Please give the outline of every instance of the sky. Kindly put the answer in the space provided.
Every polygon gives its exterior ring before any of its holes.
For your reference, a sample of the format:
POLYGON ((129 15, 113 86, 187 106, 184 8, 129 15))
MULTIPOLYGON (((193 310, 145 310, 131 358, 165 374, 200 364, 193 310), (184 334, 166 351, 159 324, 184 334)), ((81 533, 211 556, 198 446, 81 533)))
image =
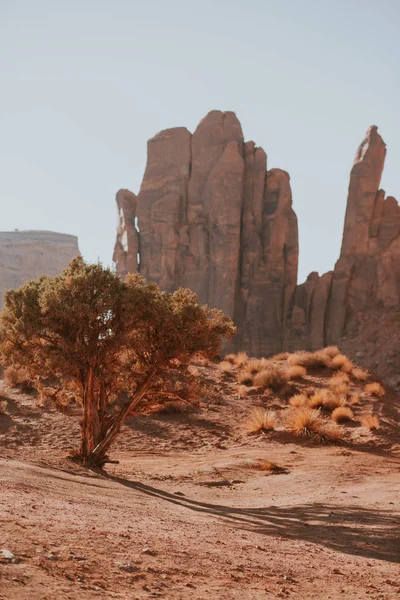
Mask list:
POLYGON ((375 124, 389 148, 381 187, 400 199, 400 0, 181 0, 0 0, 0 230, 44 229, 78 235, 81 252, 86 259, 110 264, 116 232, 115 192, 124 187, 138 193, 146 162, 146 141, 163 128, 186 126, 191 132, 211 109, 236 112, 246 138, 263 147, 268 156, 268 168, 283 168, 291 175, 294 208, 298 216, 300 249, 299 283, 312 271, 324 272, 333 268, 340 250, 349 176, 355 153, 369 126, 375 124))

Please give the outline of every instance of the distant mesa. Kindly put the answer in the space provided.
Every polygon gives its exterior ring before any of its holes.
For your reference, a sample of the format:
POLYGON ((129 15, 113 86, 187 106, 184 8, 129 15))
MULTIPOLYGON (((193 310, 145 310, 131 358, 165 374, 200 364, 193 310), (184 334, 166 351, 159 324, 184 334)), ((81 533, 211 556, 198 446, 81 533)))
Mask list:
POLYGON ((189 287, 196 291, 201 302, 220 308, 233 317, 238 327, 238 333, 233 343, 236 349, 246 350, 253 355, 270 355, 280 351, 304 348, 313 350, 325 345, 338 344, 361 362, 393 380, 400 372, 400 209, 396 200, 379 188, 387 149, 375 125, 371 128, 357 151, 351 174, 341 253, 333 271, 320 276, 313 272, 304 284, 297 285, 298 255, 297 218, 293 210, 289 175, 281 169, 267 170, 267 154, 253 142, 245 142, 240 124, 234 112, 211 111, 200 123, 193 134, 182 127, 161 131, 148 142, 147 166, 138 196, 127 190, 118 191, 117 198, 119 224, 114 254, 117 272, 122 276, 138 270, 150 281, 154 281, 169 292, 180 286, 189 287))
POLYGON ((21 231, 16 230, 12 232, 0 232, 0 309, 3 303, 3 295, 6 290, 19 287, 29 280, 34 279, 42 275, 47 275, 51 276, 59 274, 68 264, 70 260, 79 254, 78 241, 76 236, 46 231, 35 230, 21 231))

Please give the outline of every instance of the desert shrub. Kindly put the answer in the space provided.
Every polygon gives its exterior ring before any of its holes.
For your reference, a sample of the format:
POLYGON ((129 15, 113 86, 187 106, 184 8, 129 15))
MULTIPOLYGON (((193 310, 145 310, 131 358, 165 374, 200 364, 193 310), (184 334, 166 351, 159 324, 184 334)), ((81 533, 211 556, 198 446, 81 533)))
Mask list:
POLYGON ((277 422, 277 417, 275 412, 271 410, 266 410, 262 408, 258 407, 253 409, 245 423, 246 430, 248 434, 253 434, 258 433, 263 431, 272 430, 276 428, 277 422))
POLYGON ((289 353, 287 352, 281 352, 271 357, 271 360, 278 361, 284 361, 288 359, 289 355, 289 353))
POLYGON ((241 385, 248 386, 252 386, 253 384, 253 377, 247 370, 243 370, 238 373, 237 378, 237 382, 241 385))
POLYGON ((21 390, 28 389, 34 387, 34 382, 26 369, 10 365, 4 371, 4 379, 8 385, 18 388, 23 389, 21 390))
POLYGON ((290 405, 294 407, 299 407, 304 406, 307 402, 309 397, 305 394, 297 394, 293 396, 289 399, 289 401, 290 405))
POLYGON ((285 378, 280 368, 272 364, 255 375, 254 380, 254 385, 257 387, 266 387, 270 388, 274 390, 279 389, 285 382, 285 378))
POLYGON ((372 414, 370 414, 362 416, 361 421, 362 426, 367 428, 370 430, 374 430, 379 428, 379 420, 377 416, 372 414))
POLYGON ((233 364, 235 363, 236 355, 237 354, 231 353, 227 355, 226 355, 224 359, 224 360, 232 363, 233 364))
POLYGON ((364 389, 367 394, 379 397, 383 396, 385 393, 385 391, 382 385, 377 382, 371 382, 373 383, 366 384, 364 388, 364 389))
POLYGON ((82 407, 81 444, 77 458, 85 464, 102 465, 108 460, 107 452, 117 436, 125 419, 131 414, 146 411, 177 399, 174 386, 169 387, 172 373, 177 372, 183 377, 188 374, 187 366, 194 357, 214 358, 217 354, 223 337, 231 338, 236 333, 232 321, 220 311, 200 305, 195 294, 191 290, 179 289, 172 294, 161 292, 156 284, 149 284, 139 275, 129 275, 123 282, 111 269, 103 268, 101 264, 87 264, 78 256, 58 277, 41 277, 5 294, 3 310, 0 317, 0 354, 5 366, 16 365, 27 370, 30 377, 39 377, 44 388, 49 377, 61 381, 59 396, 71 391, 82 407), (120 404, 113 404, 117 398, 120 404))
POLYGON ((341 370, 344 372, 349 373, 353 371, 354 367, 354 366, 351 360, 346 356, 340 353, 341 354, 338 354, 332 358, 330 364, 331 368, 341 370))
POLYGON ((285 378, 289 381, 297 379, 302 378, 307 374, 307 371, 305 367, 298 365, 292 365, 294 366, 289 366, 285 371, 285 378))
POLYGON ((351 373, 351 376, 355 379, 359 381, 363 381, 367 380, 370 376, 369 372, 367 370, 360 367, 354 367, 351 373))
POLYGON ((287 429, 296 435, 308 436, 312 438, 316 441, 327 442, 334 442, 342 438, 342 432, 336 425, 329 422, 321 416, 320 410, 313 409, 307 406, 294 409, 290 413, 287 422, 287 429))
POLYGON ((332 411, 331 418, 338 423, 346 421, 351 420, 355 417, 353 412, 349 407, 345 406, 339 406, 332 411))
POLYGON ((6 400, 0 400, 0 414, 6 414, 8 404, 6 400))

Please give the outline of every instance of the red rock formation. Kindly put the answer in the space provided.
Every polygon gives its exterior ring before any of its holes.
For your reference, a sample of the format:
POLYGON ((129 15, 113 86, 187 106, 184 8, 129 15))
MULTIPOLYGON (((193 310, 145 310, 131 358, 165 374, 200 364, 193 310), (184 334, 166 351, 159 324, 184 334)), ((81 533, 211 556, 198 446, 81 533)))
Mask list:
MULTIPOLYGON (((170 291, 180 286, 190 287, 198 294, 200 301, 221 309, 227 314, 234 316, 238 326, 237 347, 244 343, 253 354, 267 353, 280 349, 284 327, 297 277, 297 219, 291 207, 291 190, 287 173, 279 170, 266 171, 266 154, 251 141, 245 144, 240 124, 233 112, 212 111, 201 122, 192 136, 184 127, 159 132, 148 144, 148 160, 135 211, 132 201, 122 213, 114 257, 118 271, 123 277, 129 269, 136 270, 136 245, 126 251, 123 241, 129 233, 123 222, 138 217, 140 254, 140 271, 148 280, 157 282, 163 289, 170 291)), ((120 215, 122 203, 117 199, 120 215)))
POLYGON ((389 380, 394 387, 400 384, 400 336, 400 207, 393 197, 385 197, 385 192, 379 188, 387 148, 374 125, 368 131, 366 137, 357 151, 350 177, 349 190, 341 252, 333 273, 327 273, 320 278, 316 273, 311 274, 305 283, 297 287, 286 345, 291 349, 303 347, 312 349, 331 344, 339 344, 342 349, 389 380))
POLYGON ((379 189, 386 151, 386 147, 375 126, 370 128, 356 155, 351 174, 341 253, 333 271, 320 277, 312 272, 306 282, 297 286, 298 244, 296 215, 293 211, 289 174, 279 169, 266 170, 267 154, 252 142, 244 142, 241 125, 233 112, 212 111, 201 122, 192 136, 184 127, 159 132, 148 144, 148 162, 138 198, 126 191, 118 192, 117 199, 120 221, 114 259, 121 276, 137 269, 137 254, 140 247, 140 271, 148 280, 157 282, 163 289, 171 291, 180 286, 190 287, 197 293, 201 302, 220 308, 233 317, 239 329, 233 345, 254 355, 268 355, 286 349, 316 349, 328 344, 338 344, 365 364, 389 375, 398 368, 399 336, 391 333, 399 331, 400 273, 400 209, 395 199, 379 189), (137 216, 140 231, 139 238, 134 225, 137 216))
POLYGON ((120 276, 124 278, 129 273, 137 272, 138 266, 139 239, 138 233, 135 227, 136 205, 136 195, 127 190, 121 190, 116 194, 116 199, 118 215, 117 239, 115 245, 113 259, 116 265, 116 269, 120 276))
POLYGON ((78 241, 75 236, 46 231, 27 230, 29 231, 0 232, 0 310, 3 304, 3 295, 6 290, 19 287, 29 280, 35 279, 42 275, 58 275, 68 264, 74 258, 79 254, 78 241))

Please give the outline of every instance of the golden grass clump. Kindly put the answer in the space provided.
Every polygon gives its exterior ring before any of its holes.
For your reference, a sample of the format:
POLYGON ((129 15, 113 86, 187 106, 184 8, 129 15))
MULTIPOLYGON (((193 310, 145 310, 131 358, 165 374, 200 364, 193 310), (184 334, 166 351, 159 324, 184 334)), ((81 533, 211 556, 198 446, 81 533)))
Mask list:
POLYGON ((348 396, 350 391, 349 386, 346 382, 340 383, 342 382, 330 382, 329 386, 333 394, 337 396, 342 396, 346 397, 348 396))
POLYGON ((354 368, 354 364, 352 362, 348 357, 343 354, 339 353, 331 359, 330 366, 331 368, 340 370, 344 372, 348 373, 352 372, 354 368))
POLYGON ((322 350, 325 354, 331 358, 335 357, 336 355, 340 354, 340 351, 338 347, 334 345, 323 348, 322 350))
POLYGON ((349 404, 353 406, 356 405, 360 405, 361 403, 361 399, 359 395, 360 394, 352 394, 349 400, 349 404))
POLYGON ((0 414, 6 414, 8 404, 6 400, 1 400, 0 403, 0 414))
POLYGON ((338 396, 332 393, 328 393, 326 397, 323 402, 323 408, 329 411, 332 411, 337 408, 345 405, 346 403, 346 397, 344 396, 338 396))
POLYGON ((249 358, 246 352, 238 352, 234 357, 233 362, 238 366, 242 366, 246 364, 248 362, 249 358))
POLYGON ((369 415, 365 415, 361 418, 361 422, 362 426, 367 428, 370 430, 374 430, 379 428, 379 420, 377 416, 372 414, 367 414, 369 415))
POLYGON ((303 406, 292 411, 289 416, 287 426, 290 431, 297 435, 309 436, 317 441, 328 442, 328 441, 332 442, 341 439, 342 435, 341 431, 336 425, 329 422, 321 416, 320 410, 313 409, 307 406, 303 406))
POLYGON ((226 355, 224 359, 224 360, 232 363, 233 365, 234 363, 236 358, 236 354, 232 353, 226 355))
POLYGON ((16 387, 23 389, 32 388, 33 386, 33 382, 26 370, 22 368, 18 368, 14 366, 8 366, 4 371, 4 379, 9 386, 16 387))
POLYGON ((327 397, 327 392, 324 390, 316 390, 312 396, 308 398, 306 403, 308 407, 316 409, 322 407, 324 403, 324 401, 327 397))
POLYGON ((307 395, 305 394, 296 394, 290 398, 289 402, 293 407, 297 408, 303 406, 307 403, 308 399, 307 395))
POLYGON ((302 378, 307 374, 307 372, 306 368, 300 365, 294 365, 288 367, 285 372, 285 378, 289 381, 297 379, 302 378))
POLYGON ((221 372, 221 374, 226 376, 231 374, 233 369, 233 365, 231 362, 224 360, 225 361, 221 361, 218 365, 218 368, 221 372))
POLYGON ((340 371, 338 371, 333 373, 331 378, 330 381, 330 385, 334 386, 340 383, 340 384, 344 383, 348 383, 350 382, 350 378, 348 374, 344 372, 340 371))
POLYGON ((288 364, 292 366, 299 365, 308 368, 321 368, 330 366, 331 358, 325 351, 326 350, 322 349, 314 352, 298 351, 290 355, 287 360, 288 364))
POLYGON ((253 409, 245 423, 245 427, 248 434, 255 434, 261 432, 270 430, 274 430, 277 424, 277 417, 275 412, 271 410, 266 410, 260 407, 258 407, 253 409))
POLYGON ((287 472, 287 469, 277 464, 267 460, 264 460, 259 462, 258 467, 261 471, 265 471, 276 474, 283 473, 287 472))
POLYGON ((371 382, 373 383, 366 384, 364 388, 364 389, 367 394, 379 397, 383 396, 385 393, 385 391, 383 387, 380 383, 376 382, 371 382))
POLYGON ((306 366, 309 359, 309 356, 311 353, 304 351, 298 351, 293 353, 288 356, 287 361, 288 365, 293 366, 306 366))
POLYGON ((350 407, 344 406, 339 406, 332 411, 331 417, 335 422, 340 423, 346 421, 352 420, 354 418, 354 414, 350 407))
POLYGON ((266 387, 270 388, 274 390, 279 389, 285 382, 285 378, 283 373, 281 369, 272 364, 255 375, 254 380, 254 385, 257 387, 266 387))
POLYGON ((248 392, 248 387, 245 385, 239 385, 238 390, 238 396, 240 399, 245 398, 248 392))
POLYGON ((259 372, 271 363, 266 359, 264 358, 260 359, 251 359, 244 365, 244 369, 253 375, 259 372))
POLYGON ((284 361, 288 359, 289 355, 289 353, 287 352, 281 352, 271 357, 271 360, 280 361, 284 361))
POLYGON ((351 373, 351 376, 358 381, 363 381, 367 380, 370 376, 369 371, 360 367, 354 367, 351 373))
POLYGON ((246 370, 242 370, 238 373, 237 377, 237 381, 239 385, 246 386, 252 386, 253 384, 253 376, 246 370))

